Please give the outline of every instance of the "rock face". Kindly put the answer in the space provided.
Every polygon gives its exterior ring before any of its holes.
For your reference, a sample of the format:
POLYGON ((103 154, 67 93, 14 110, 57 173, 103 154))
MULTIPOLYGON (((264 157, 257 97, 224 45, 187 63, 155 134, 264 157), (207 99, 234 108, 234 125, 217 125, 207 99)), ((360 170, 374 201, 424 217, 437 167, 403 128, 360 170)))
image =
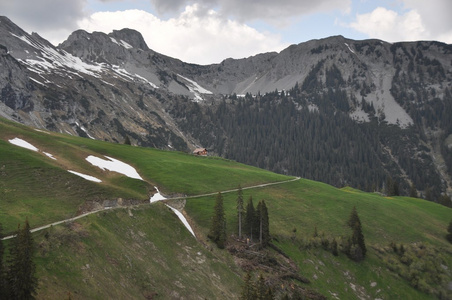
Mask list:
MULTIPOLYGON (((436 163, 438 175, 442 182, 438 189, 445 192, 451 185, 452 154, 445 139, 452 134, 452 121, 450 108, 452 84, 452 46, 436 42, 388 43, 378 40, 355 41, 339 36, 310 41, 289 47, 279 53, 266 53, 243 59, 227 59, 217 64, 203 66, 185 63, 149 49, 140 33, 130 29, 116 30, 109 34, 79 30, 72 33, 67 40, 56 47, 37 34, 28 34, 5 17, 0 17, 0 116, 40 128, 109 141, 122 142, 128 137, 133 144, 186 151, 203 145, 202 141, 207 136, 222 140, 209 153, 228 156, 222 149, 235 141, 222 126, 213 128, 212 122, 197 126, 207 111, 214 112, 218 119, 221 115, 221 103, 231 95, 241 95, 253 98, 268 93, 296 90, 298 95, 289 97, 301 111, 304 102, 311 112, 328 111, 332 119, 338 111, 346 114, 358 124, 369 124, 376 120, 379 126, 396 126, 403 130, 411 130, 424 148, 410 151, 436 163), (343 94, 343 100, 332 99, 327 109, 314 100, 327 92, 343 94), (191 119, 189 127, 181 126, 191 119), (185 111, 174 108, 185 106, 185 111)), ((390 149, 389 142, 395 138, 385 132, 381 140, 384 149, 390 149)), ((402 165, 395 151, 389 151, 389 156, 395 165, 402 165)), ((400 167, 402 177, 413 172, 400 167)), ((411 137, 407 137, 410 144, 416 144, 411 137)))
POLYGON ((28 77, 26 69, 8 53, 8 49, 0 44, 0 82, 4 83, 1 88, 0 95, 0 101, 10 109, 10 113, 20 110, 25 111, 31 111, 33 108, 33 103, 31 100, 31 95, 30 90, 32 86, 28 77))

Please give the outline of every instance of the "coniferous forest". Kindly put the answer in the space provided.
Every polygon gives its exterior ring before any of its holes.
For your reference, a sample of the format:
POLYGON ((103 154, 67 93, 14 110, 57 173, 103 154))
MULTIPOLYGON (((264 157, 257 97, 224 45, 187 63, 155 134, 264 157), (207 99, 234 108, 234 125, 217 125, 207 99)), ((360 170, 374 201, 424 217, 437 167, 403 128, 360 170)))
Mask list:
MULTIPOLYGON (((299 176, 328 183, 338 187, 350 186, 368 191, 387 191, 388 179, 398 187, 397 193, 401 195, 409 195, 410 189, 415 188, 419 195, 429 200, 438 201, 444 188, 439 175, 435 169, 428 148, 423 146, 425 138, 414 125, 403 130, 398 126, 385 123, 375 117, 368 123, 360 123, 351 119, 349 115, 350 105, 361 106, 372 115, 372 107, 361 102, 347 94, 345 90, 339 88, 340 80, 327 79, 330 85, 320 90, 314 88, 322 83, 313 83, 308 77, 301 88, 297 85, 289 91, 252 95, 248 94, 244 97, 230 96, 224 98, 220 103, 212 101, 208 104, 199 104, 183 97, 177 100, 171 110, 183 130, 188 132, 213 154, 280 173, 299 176)), ((434 117, 447 119, 444 115, 434 117)), ((330 72, 334 76, 335 72, 333 67, 330 72)))

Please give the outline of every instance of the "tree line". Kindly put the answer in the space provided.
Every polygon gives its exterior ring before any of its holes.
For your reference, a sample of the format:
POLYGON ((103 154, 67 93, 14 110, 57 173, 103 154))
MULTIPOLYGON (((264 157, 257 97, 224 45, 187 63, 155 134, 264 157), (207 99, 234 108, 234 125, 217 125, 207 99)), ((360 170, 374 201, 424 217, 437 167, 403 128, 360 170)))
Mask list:
POLYGON ((15 299, 24 300, 33 299, 36 294, 38 285, 38 280, 36 276, 36 267, 34 261, 34 249, 35 251, 34 241, 31 234, 28 219, 26 220, 23 228, 19 225, 14 238, 11 243, 9 253, 4 260, 5 250, 2 240, 3 236, 1 222, 0 225, 0 299, 15 299))

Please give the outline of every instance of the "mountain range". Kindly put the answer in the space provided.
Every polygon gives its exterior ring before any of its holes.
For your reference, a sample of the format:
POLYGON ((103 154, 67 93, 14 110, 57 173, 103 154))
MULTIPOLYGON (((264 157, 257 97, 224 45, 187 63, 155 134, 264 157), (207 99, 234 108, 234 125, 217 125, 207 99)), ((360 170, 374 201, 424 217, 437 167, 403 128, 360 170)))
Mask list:
POLYGON ((452 45, 431 41, 389 43, 379 40, 356 41, 339 36, 310 41, 291 46, 279 53, 266 53, 242 59, 226 59, 219 64, 205 65, 189 64, 156 52, 149 48, 139 32, 129 29, 116 30, 110 33, 75 31, 61 45, 55 46, 36 33, 28 34, 6 17, 0 17, 0 116, 38 128, 96 139, 122 143, 127 139, 136 145, 188 152, 197 147, 206 147, 209 153, 286 174, 319 180, 336 186, 348 185, 366 190, 417 196, 449 205, 452 191, 452 45))

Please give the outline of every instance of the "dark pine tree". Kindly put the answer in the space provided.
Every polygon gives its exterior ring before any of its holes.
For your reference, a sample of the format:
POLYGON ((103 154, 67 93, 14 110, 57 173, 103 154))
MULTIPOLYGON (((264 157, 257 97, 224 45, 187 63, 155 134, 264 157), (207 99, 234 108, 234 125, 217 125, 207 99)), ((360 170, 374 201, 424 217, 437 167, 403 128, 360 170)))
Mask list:
POLYGON ((357 212, 356 207, 353 208, 348 221, 347 220, 347 225, 351 227, 353 231, 352 236, 349 242, 350 245, 347 248, 347 255, 351 258, 356 261, 361 261, 365 258, 367 250, 366 248, 364 236, 362 232, 362 227, 360 219, 357 212))
POLYGON ((240 297, 240 300, 255 300, 256 298, 256 290, 254 286, 254 284, 251 277, 251 273, 249 272, 248 271, 245 275, 240 297))
POLYGON ((211 227, 208 236, 212 241, 216 243, 219 248, 222 249, 225 247, 226 237, 226 221, 224 212, 223 199, 222 194, 219 192, 216 198, 214 209, 214 215, 212 219, 211 227))
POLYGON ((242 237, 242 217, 244 210, 243 192, 241 187, 239 184, 237 199, 237 205, 238 223, 238 229, 239 239, 243 238, 242 237))
POLYGON ((16 237, 13 241, 11 249, 10 261, 6 277, 8 285, 8 294, 10 299, 33 299, 38 285, 38 281, 36 277, 36 267, 33 261, 34 249, 34 242, 30 230, 31 229, 27 218, 24 226, 22 230, 19 224, 16 237))
POLYGON ((410 189, 409 196, 413 198, 418 198, 417 190, 416 189, 414 185, 415 184, 411 184, 410 189))
POLYGON ((253 238, 253 234, 255 222, 255 210, 253 202, 252 196, 250 196, 246 207, 245 224, 245 232, 246 232, 252 241, 253 238))
POLYGON ((258 204, 256 211, 257 217, 259 224, 259 241, 262 247, 266 247, 270 241, 269 223, 268 210, 264 200, 261 200, 258 204))
POLYGON ((360 220, 355 206, 354 206, 347 222, 347 224, 352 230, 354 227, 356 223, 357 225, 357 222, 359 226, 361 226, 361 222, 360 220))
POLYGON ((452 243, 452 220, 451 220, 448 226, 448 234, 446 236, 447 240, 451 243, 452 243))
POLYGON ((5 267, 3 262, 4 252, 4 248, 2 239, 3 237, 3 228, 1 222, 0 225, 0 299, 6 299, 6 293, 5 274, 5 267))
POLYGON ((265 279, 262 274, 260 274, 257 281, 256 286, 256 300, 269 300, 273 299, 273 294, 271 288, 267 287, 266 282, 265 284, 265 279))

